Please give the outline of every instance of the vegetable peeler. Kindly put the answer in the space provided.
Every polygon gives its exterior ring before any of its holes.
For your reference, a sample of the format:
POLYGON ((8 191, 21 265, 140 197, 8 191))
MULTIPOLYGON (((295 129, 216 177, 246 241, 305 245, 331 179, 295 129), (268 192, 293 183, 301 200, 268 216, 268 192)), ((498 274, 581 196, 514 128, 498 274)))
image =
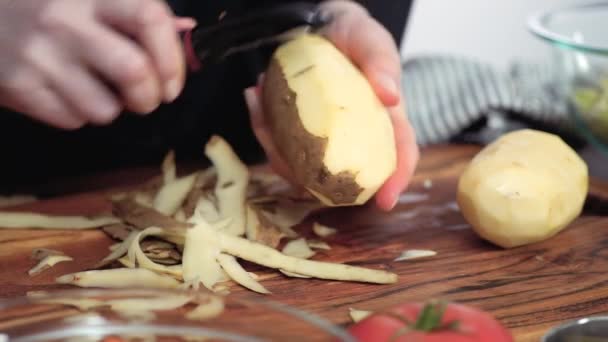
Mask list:
POLYGON ((182 34, 182 38, 185 51, 187 65, 190 71, 194 72, 198 71, 205 65, 218 62, 235 53, 254 49, 265 45, 287 41, 303 33, 316 31, 328 24, 331 20, 331 15, 314 3, 304 2, 297 2, 279 5, 230 18, 226 17, 211 25, 198 25, 192 29, 182 34))

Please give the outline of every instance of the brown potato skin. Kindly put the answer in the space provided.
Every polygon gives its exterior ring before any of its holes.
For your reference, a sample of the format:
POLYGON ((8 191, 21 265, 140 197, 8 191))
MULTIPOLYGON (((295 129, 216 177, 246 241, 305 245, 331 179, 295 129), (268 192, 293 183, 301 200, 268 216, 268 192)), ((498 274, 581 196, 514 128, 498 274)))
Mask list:
MULTIPOLYGON (((272 58, 265 75, 262 92, 262 103, 265 121, 269 128, 279 153, 288 165, 297 182, 302 186, 321 194, 335 205, 350 205, 354 203, 359 195, 363 190, 356 182, 356 175, 350 172, 342 172, 332 175, 323 163, 324 156, 328 138, 314 136, 305 129, 300 118, 296 102, 296 94, 289 88, 288 83, 281 66, 277 58, 272 58)), ((298 77, 314 66, 312 66, 293 75, 292 77, 298 77)))

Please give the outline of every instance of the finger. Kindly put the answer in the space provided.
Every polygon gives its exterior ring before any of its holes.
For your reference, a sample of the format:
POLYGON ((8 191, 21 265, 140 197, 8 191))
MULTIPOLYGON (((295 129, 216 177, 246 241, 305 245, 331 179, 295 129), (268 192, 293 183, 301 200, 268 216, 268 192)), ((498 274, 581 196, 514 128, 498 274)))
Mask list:
POLYGON ((401 104, 390 109, 391 113, 391 118, 394 128, 395 140, 397 155, 397 167, 393 174, 378 191, 375 197, 377 205, 382 210, 389 211, 394 208, 401 194, 410 182, 419 159, 419 151, 416 142, 415 133, 412 127, 407 120, 404 109, 404 106, 401 104))
POLYGON ((90 23, 74 32, 75 49, 80 53, 84 62, 112 84, 121 95, 123 101, 128 109, 137 113, 143 114, 152 112, 162 101, 162 92, 159 79, 150 60, 144 51, 131 41, 122 37, 111 30, 99 24, 90 23))
POLYGON ((85 124, 85 120, 74 114, 66 102, 49 88, 39 84, 35 89, 23 88, 14 88, 14 90, 7 93, 10 100, 8 104, 11 108, 36 120, 61 129, 70 130, 78 129, 85 124))
POLYGON ((173 19, 174 21, 174 25, 177 32, 181 32, 186 31, 193 29, 196 25, 196 20, 192 18, 186 17, 177 17, 173 19))
POLYGON ((176 98, 183 88, 185 73, 185 66, 183 58, 183 53, 172 15, 168 6, 159 0, 109 0, 98 3, 97 13, 102 20, 131 35, 141 44, 148 54, 160 76, 165 101, 170 102, 176 98))
POLYGON ((380 24, 364 12, 360 11, 350 14, 344 14, 325 30, 325 35, 362 70, 376 93, 385 106, 396 106, 400 100, 401 67, 398 49, 390 33, 380 24))
POLYGON ((36 44, 31 44, 30 54, 27 58, 47 82, 48 86, 72 108, 74 113, 87 122, 102 124, 112 121, 118 114, 120 110, 120 106, 117 100, 103 84, 92 76, 88 70, 78 63, 65 57, 63 52, 58 52, 59 48, 55 46, 49 41, 40 41, 36 44))
POLYGON ((263 115, 259 101, 259 88, 251 87, 244 90, 244 95, 245 101, 249 111, 251 123, 254 134, 264 151, 273 170, 282 177, 288 181, 293 182, 289 169, 285 161, 281 158, 267 126, 264 120, 263 115))
MULTIPOLYGON (((75 113, 88 122, 99 124, 109 124, 119 115, 121 107, 118 101, 112 93, 99 81, 80 65, 76 64, 70 64, 72 65, 58 66, 57 71, 64 70, 63 75, 70 75, 69 77, 53 75, 53 79, 52 86, 60 96, 64 98, 70 107, 74 109, 75 113)), ((51 71, 54 74, 55 70, 51 71)))

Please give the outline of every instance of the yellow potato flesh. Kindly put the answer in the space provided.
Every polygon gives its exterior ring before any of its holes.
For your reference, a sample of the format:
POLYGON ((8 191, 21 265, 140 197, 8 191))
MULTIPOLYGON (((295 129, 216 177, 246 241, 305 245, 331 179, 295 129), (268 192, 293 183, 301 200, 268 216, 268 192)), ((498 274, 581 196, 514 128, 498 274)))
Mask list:
POLYGON ((460 178, 458 186, 458 203, 464 217, 481 237, 502 247, 509 248, 537 242, 550 238, 565 228, 581 213, 588 189, 588 169, 584 161, 564 142, 558 136, 538 131, 526 129, 506 134, 482 150, 470 163, 460 178))
MULTIPOLYGON (((323 161, 327 169, 334 175, 344 171, 356 174, 356 182, 363 189, 354 204, 362 204, 370 198, 394 171, 396 166, 396 152, 393 128, 387 110, 375 94, 368 80, 335 46, 325 39, 314 35, 304 35, 280 47, 276 52, 275 56, 281 65, 289 87, 296 95, 296 102, 300 118, 305 129, 312 135, 328 139, 323 161)), ((327 204, 333 204, 321 194, 312 192, 321 200, 327 204)))

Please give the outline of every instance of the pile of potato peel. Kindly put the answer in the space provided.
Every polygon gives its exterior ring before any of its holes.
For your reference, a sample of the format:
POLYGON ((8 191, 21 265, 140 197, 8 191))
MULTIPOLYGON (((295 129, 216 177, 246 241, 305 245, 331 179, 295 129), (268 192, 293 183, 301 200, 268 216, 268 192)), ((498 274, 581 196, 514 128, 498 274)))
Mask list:
POLYGON ((296 196, 286 187, 277 191, 271 189, 279 179, 274 174, 261 172, 253 173, 237 156, 229 144, 220 136, 213 136, 205 146, 204 154, 213 164, 209 168, 178 176, 173 152, 168 153, 161 166, 162 175, 134 190, 111 195, 112 215, 96 217, 76 216, 50 216, 34 213, 0 212, 0 228, 81 229, 101 229, 116 242, 105 257, 91 269, 58 277, 56 282, 84 287, 121 288, 143 287, 152 288, 195 289, 204 288, 219 293, 227 293, 226 282, 233 281, 252 291, 265 294, 270 293, 253 273, 248 272, 241 264, 242 260, 276 270, 285 276, 292 277, 388 284, 397 282, 397 275, 390 272, 310 259, 319 249, 328 250, 332 248, 321 239, 335 233, 335 229, 314 223, 314 230, 320 240, 307 240, 292 229, 314 211, 324 207, 319 201, 311 197, 296 196))

